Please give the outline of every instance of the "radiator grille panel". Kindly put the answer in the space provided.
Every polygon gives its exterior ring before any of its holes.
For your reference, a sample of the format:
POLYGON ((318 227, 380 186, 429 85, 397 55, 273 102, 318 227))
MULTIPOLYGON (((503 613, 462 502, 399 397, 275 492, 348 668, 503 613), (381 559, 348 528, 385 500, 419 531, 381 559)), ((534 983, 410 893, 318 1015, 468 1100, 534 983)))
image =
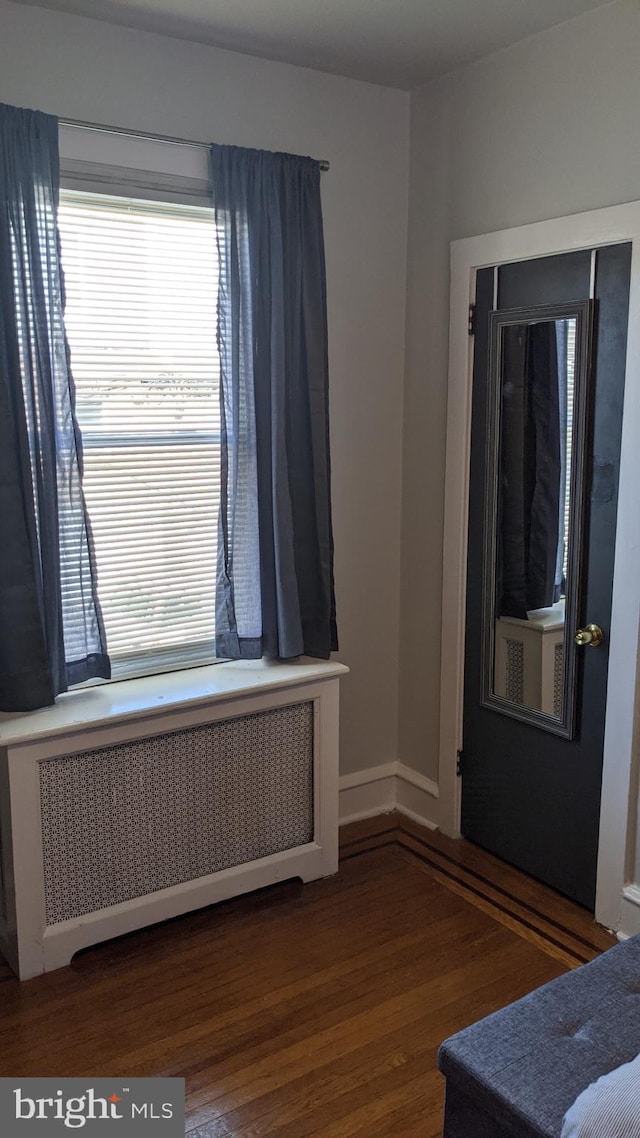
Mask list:
POLYGON ((514 639, 506 639, 506 699, 519 705, 524 705, 524 646, 522 642, 514 639))
POLYGON ((40 777, 46 910, 49 925, 307 843, 313 839, 313 705, 312 701, 41 762, 40 777))
POLYGON ((556 717, 561 718, 563 713, 564 691, 564 644, 560 643, 555 646, 554 653, 554 679, 553 694, 554 708, 553 713, 556 717))

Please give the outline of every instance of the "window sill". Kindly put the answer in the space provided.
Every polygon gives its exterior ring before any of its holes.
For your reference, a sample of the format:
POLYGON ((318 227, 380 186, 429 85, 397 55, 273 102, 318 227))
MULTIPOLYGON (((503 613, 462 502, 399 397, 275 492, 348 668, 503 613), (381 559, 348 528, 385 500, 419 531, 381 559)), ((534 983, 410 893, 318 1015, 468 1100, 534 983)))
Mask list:
POLYGON ((340 663, 329 661, 312 661, 302 658, 294 663, 280 663, 272 661, 246 661, 209 665, 186 670, 120 681, 72 691, 59 696, 55 706, 24 713, 0 713, 0 747, 30 742, 40 738, 61 735, 87 727, 111 725, 120 720, 130 720, 148 717, 154 713, 224 702, 270 690, 279 690, 346 674, 349 669, 340 663))

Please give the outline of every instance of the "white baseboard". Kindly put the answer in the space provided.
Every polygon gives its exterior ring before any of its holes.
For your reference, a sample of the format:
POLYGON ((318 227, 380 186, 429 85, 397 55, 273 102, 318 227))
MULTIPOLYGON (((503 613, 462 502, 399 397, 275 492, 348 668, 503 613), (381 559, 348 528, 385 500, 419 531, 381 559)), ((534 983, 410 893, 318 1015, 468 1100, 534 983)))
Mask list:
POLYGON ((397 763, 396 781, 396 810, 410 818, 414 821, 431 829, 436 829, 440 826, 439 789, 436 783, 401 763, 397 763))
MULTIPOLYGON (((625 940, 640 933, 640 888, 637 883, 627 885, 623 888, 619 911, 619 916, 615 931, 619 940, 625 940)), ((596 920, 598 915, 596 912, 596 920)))
POLYGON ((377 767, 359 771, 352 774, 341 776, 339 780, 339 822, 342 825, 395 810, 395 795, 396 763, 392 762, 377 767))
POLYGON ((339 815, 340 825, 396 810, 420 824, 435 830, 440 824, 438 793, 438 785, 400 762, 392 762, 343 776, 339 779, 339 815))

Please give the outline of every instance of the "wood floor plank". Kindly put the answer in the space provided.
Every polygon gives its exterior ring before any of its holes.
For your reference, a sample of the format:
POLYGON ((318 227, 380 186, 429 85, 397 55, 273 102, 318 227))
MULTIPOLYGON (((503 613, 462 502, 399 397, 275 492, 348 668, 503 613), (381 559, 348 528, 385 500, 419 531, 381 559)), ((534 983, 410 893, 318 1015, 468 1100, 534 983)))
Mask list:
MULTIPOLYGON (((399 823, 402 834, 411 834, 445 857, 451 866, 456 866, 471 872, 478 882, 485 882, 493 889, 516 900, 519 904, 546 918, 575 936, 577 944, 585 944, 592 947, 591 957, 616 943, 616 938, 612 933, 596 923, 592 913, 557 892, 549 888, 472 843, 448 838, 438 831, 427 830, 409 818, 403 818, 399 823)), ((397 820, 397 816, 388 816, 397 820)))
POLYGON ((186 1079, 188 1138, 436 1138, 441 1129, 443 1082, 434 1065, 439 1043, 448 1035, 558 975, 577 962, 571 950, 598 951, 598 934, 563 903, 534 889, 511 872, 489 879, 490 864, 473 853, 451 855, 449 845, 391 816, 350 827, 342 836, 343 862, 338 876, 304 886, 288 883, 165 923, 78 954, 70 967, 22 984, 0 967, 0 1074, 25 1076, 43 1074, 95 1076, 175 1075, 186 1079), (525 926, 534 908, 541 913, 537 940, 525 926), (554 959, 552 936, 566 949, 566 960, 554 959))
MULTIPOLYGON (((247 1138, 254 1133, 253 1125, 243 1126, 245 1120, 259 1123, 259 1132, 265 1134, 296 1135, 306 1123, 312 1135, 328 1114, 334 1120, 355 1109, 365 1109, 370 1101, 380 1095, 386 1086, 390 1088, 405 1082, 412 1069, 435 1073, 435 1055, 441 1040, 453 1031, 469 1006, 466 993, 458 993, 452 1001, 447 1000, 440 1012, 432 1004, 424 1007, 417 1018, 385 1032, 382 1047, 378 1038, 357 1047, 350 1055, 334 1058, 305 1075, 303 1095, 300 1080, 295 1080, 252 1102, 248 1111, 236 1110, 225 1116, 225 1121, 238 1138, 247 1138)), ((494 1009, 499 985, 495 984, 474 993, 474 1019, 494 1009)), ((527 991, 535 974, 527 968, 524 972, 518 959, 515 971, 509 971, 510 978, 520 995, 527 991)))
POLYGON ((489 967, 496 971, 507 950, 498 937, 490 949, 485 941, 481 958, 463 968, 442 974, 404 989, 373 1005, 367 1000, 364 1006, 357 1000, 346 1006, 338 1020, 332 1015, 328 1024, 321 1015, 311 1031, 305 1032, 302 1038, 279 1036, 279 1063, 274 1067, 272 1054, 260 1050, 255 1055, 250 1048, 241 1067, 233 1059, 226 1063, 217 1062, 210 1070, 198 1073, 198 1082, 206 1075, 206 1083, 202 1091, 194 1091, 190 1097, 190 1106, 195 1112, 195 1123, 202 1121, 196 1108, 213 1103, 217 1111, 223 1113, 262 1096, 286 1082, 307 1077, 337 1059, 346 1064, 351 1061, 355 1052, 370 1044, 379 1045, 390 1034, 399 1029, 406 1030, 424 1015, 424 1006, 429 1006, 433 1023, 443 1018, 442 1007, 447 1004, 462 979, 462 971, 470 984, 477 990, 489 967), (218 1088, 214 1099, 210 1098, 210 1083, 214 1070, 218 1088))
MULTIPOLYGON (((594 952, 585 953, 580 945, 577 951, 573 946, 573 938, 547 924, 541 914, 533 920, 529 912, 523 911, 515 902, 505 906, 502 897, 486 887, 479 891, 463 878, 451 878, 448 872, 443 873, 437 864, 431 861, 427 864, 422 863, 421 868, 429 877, 443 884, 477 908, 490 915, 498 922, 531 942, 563 963, 569 968, 573 968, 593 958, 594 952)), ((411 839, 408 838, 407 858, 413 861, 411 839)))

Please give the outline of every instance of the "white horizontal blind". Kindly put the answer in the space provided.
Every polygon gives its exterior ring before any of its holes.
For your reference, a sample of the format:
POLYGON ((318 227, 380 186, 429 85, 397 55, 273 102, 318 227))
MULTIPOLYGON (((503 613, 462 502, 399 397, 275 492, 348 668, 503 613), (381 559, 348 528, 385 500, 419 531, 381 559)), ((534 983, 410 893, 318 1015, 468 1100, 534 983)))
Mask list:
POLYGON ((84 486, 95 543, 99 592, 114 675, 132 675, 214 658, 214 602, 220 481, 219 364, 216 342, 218 272, 215 223, 212 209, 64 191, 61 196, 60 225, 67 296, 66 321, 84 450, 84 486))

